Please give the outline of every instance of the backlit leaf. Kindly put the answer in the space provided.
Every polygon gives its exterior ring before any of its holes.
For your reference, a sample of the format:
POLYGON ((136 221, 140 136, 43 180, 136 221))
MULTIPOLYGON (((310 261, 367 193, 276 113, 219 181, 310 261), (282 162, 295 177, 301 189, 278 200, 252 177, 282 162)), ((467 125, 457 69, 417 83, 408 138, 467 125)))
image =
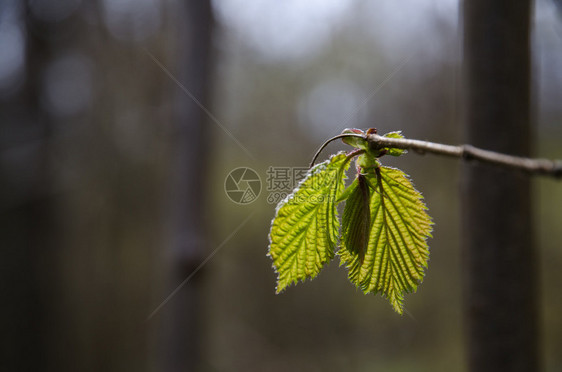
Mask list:
POLYGON ((292 194, 278 204, 269 235, 270 242, 268 255, 272 258, 274 267, 278 275, 277 293, 283 291, 287 286, 307 278, 314 278, 320 271, 326 262, 333 258, 338 238, 339 224, 336 208, 336 201, 344 186, 345 171, 349 165, 349 159, 344 152, 340 152, 328 160, 313 167, 292 194))
MULTIPOLYGON (((395 310, 402 315, 404 293, 415 292, 419 283, 423 280, 429 257, 429 250, 426 239, 431 236, 432 222, 426 211, 422 196, 413 186, 406 174, 396 168, 382 167, 375 172, 368 173, 364 178, 371 187, 369 208, 370 216, 369 237, 364 258, 355 249, 344 244, 338 253, 341 259, 341 264, 348 268, 350 281, 360 288, 365 293, 380 293, 387 298, 395 310)), ((344 236, 342 240, 345 244, 349 240, 344 236)))
POLYGON ((362 261, 365 253, 369 237, 370 219, 370 213, 369 209, 370 199, 370 190, 364 175, 358 175, 357 182, 352 183, 350 187, 351 191, 347 199, 342 218, 342 246, 359 256, 360 261, 362 261))
MULTIPOLYGON (((407 152, 406 150, 397 148, 385 148, 386 151, 387 149, 387 154, 393 156, 399 156, 407 152)), ((395 131, 384 134, 383 137, 392 138, 403 139, 404 137, 401 131, 395 131)))

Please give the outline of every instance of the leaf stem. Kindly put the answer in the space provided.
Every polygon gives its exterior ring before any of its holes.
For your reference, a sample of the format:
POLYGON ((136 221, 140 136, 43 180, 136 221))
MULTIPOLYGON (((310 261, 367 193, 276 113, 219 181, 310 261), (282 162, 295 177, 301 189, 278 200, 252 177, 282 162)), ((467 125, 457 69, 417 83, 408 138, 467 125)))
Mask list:
POLYGON ((466 161, 477 161, 509 169, 514 169, 523 171, 532 174, 550 176, 558 179, 562 178, 562 161, 545 159, 519 157, 482 149, 469 145, 462 145, 456 146, 424 141, 419 140, 384 137, 376 134, 366 134, 365 137, 371 146, 376 149, 389 148, 396 148, 414 151, 421 154, 430 153, 434 154, 460 158, 466 161))
POLYGON ((309 167, 311 168, 313 167, 316 160, 320 154, 323 149, 331 142, 335 140, 340 138, 353 137, 365 138, 364 135, 351 133, 344 133, 346 134, 341 134, 333 137, 324 142, 315 154, 311 162, 309 167))

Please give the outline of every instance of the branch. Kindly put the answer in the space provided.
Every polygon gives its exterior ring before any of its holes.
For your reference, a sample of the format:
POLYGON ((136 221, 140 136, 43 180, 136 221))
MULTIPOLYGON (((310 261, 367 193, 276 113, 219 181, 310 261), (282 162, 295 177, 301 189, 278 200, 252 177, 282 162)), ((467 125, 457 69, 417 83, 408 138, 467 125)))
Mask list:
POLYGON ((376 149, 389 148, 387 147, 411 150, 421 154, 430 153, 447 156, 461 158, 467 161, 478 161, 509 169, 521 170, 528 173, 549 176, 557 178, 562 178, 562 161, 556 160, 556 161, 545 159, 534 159, 508 155, 487 150, 480 149, 470 145, 465 145, 455 146, 417 140, 392 138, 385 137, 375 134, 366 134, 365 137, 371 146, 376 149))

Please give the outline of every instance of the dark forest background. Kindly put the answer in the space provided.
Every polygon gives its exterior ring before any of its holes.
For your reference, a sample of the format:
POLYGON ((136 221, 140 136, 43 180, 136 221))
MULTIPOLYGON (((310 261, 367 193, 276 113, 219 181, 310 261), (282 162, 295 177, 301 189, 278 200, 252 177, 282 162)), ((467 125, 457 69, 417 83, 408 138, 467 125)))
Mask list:
MULTIPOLYGON (((417 293, 406 296, 407 315, 398 316, 380 296, 364 296, 348 282, 336 259, 315 279, 275 296, 275 275, 267 254, 269 228, 275 207, 268 189, 268 168, 306 167, 319 144, 347 127, 377 127, 381 133, 401 129, 406 137, 455 144, 465 141, 462 125, 462 7, 454 0, 354 2, 350 0, 314 1, 217 0, 213 1, 135 0, 5 0, 0 2, 0 295, 0 370, 164 371, 183 370, 212 371, 464 371, 466 363, 462 309, 460 168, 457 160, 413 154, 383 161, 407 171, 423 194, 435 223, 429 270, 417 293), (256 201, 243 205, 232 202, 225 192, 225 177, 236 167, 252 167, 261 178, 262 190, 256 201)), ((562 370, 562 322, 562 243, 562 187, 558 181, 534 177, 532 210, 539 272, 540 355, 545 371, 562 370)), ((534 156, 562 159, 562 7, 554 0, 536 0, 531 17, 533 130, 531 138, 534 156)), ((341 144, 332 144, 327 152, 346 148, 341 144)))

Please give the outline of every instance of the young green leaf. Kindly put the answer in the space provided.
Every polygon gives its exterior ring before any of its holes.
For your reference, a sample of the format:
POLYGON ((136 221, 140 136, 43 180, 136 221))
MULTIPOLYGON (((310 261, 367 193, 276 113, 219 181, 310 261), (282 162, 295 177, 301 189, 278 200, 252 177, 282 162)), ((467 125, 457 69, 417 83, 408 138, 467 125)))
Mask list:
MULTIPOLYGON (((395 156, 399 156, 407 152, 407 151, 403 149, 393 148, 386 148, 387 152, 388 155, 395 156)), ((383 137, 394 138, 403 139, 404 137, 401 131, 395 131, 384 134, 383 137)))
MULTIPOLYGON (((367 182, 373 189, 370 193, 370 216, 369 237, 364 257, 346 243, 338 252, 342 264, 348 268, 350 281, 359 287, 365 293, 380 293, 388 299, 396 312, 403 314, 403 294, 416 291, 418 284, 422 281, 429 256, 429 251, 426 239, 430 237, 432 222, 426 211, 422 196, 413 186, 406 174, 396 168, 380 167, 364 176, 367 182)), ((351 239, 345 235, 354 229, 343 229, 343 243, 347 242, 351 239)))
POLYGON ((364 257, 369 237, 370 219, 369 202, 370 204, 370 190, 364 175, 358 174, 357 181, 350 186, 351 192, 346 202, 342 218, 342 245, 359 257, 361 263, 364 257))
POLYGON ((344 189, 343 192, 340 193, 338 199, 336 200, 336 204, 338 204, 348 199, 351 194, 357 186, 357 179, 354 179, 351 185, 344 189))
POLYGON ((272 222, 269 238, 270 242, 268 255, 272 258, 274 267, 278 274, 277 293, 281 292, 289 285, 308 278, 314 278, 320 271, 325 263, 333 258, 338 236, 339 224, 336 208, 336 201, 344 186, 345 171, 349 165, 349 159, 344 152, 340 152, 328 160, 313 167, 295 190, 277 206, 276 214, 272 222))
MULTIPOLYGON (((366 138, 357 137, 353 136, 354 137, 346 137, 342 138, 342 141, 347 144, 358 149, 369 150, 369 144, 366 138)), ((342 131, 342 134, 351 134, 360 135, 364 136, 366 134, 362 130, 353 128, 347 128, 342 131)))

